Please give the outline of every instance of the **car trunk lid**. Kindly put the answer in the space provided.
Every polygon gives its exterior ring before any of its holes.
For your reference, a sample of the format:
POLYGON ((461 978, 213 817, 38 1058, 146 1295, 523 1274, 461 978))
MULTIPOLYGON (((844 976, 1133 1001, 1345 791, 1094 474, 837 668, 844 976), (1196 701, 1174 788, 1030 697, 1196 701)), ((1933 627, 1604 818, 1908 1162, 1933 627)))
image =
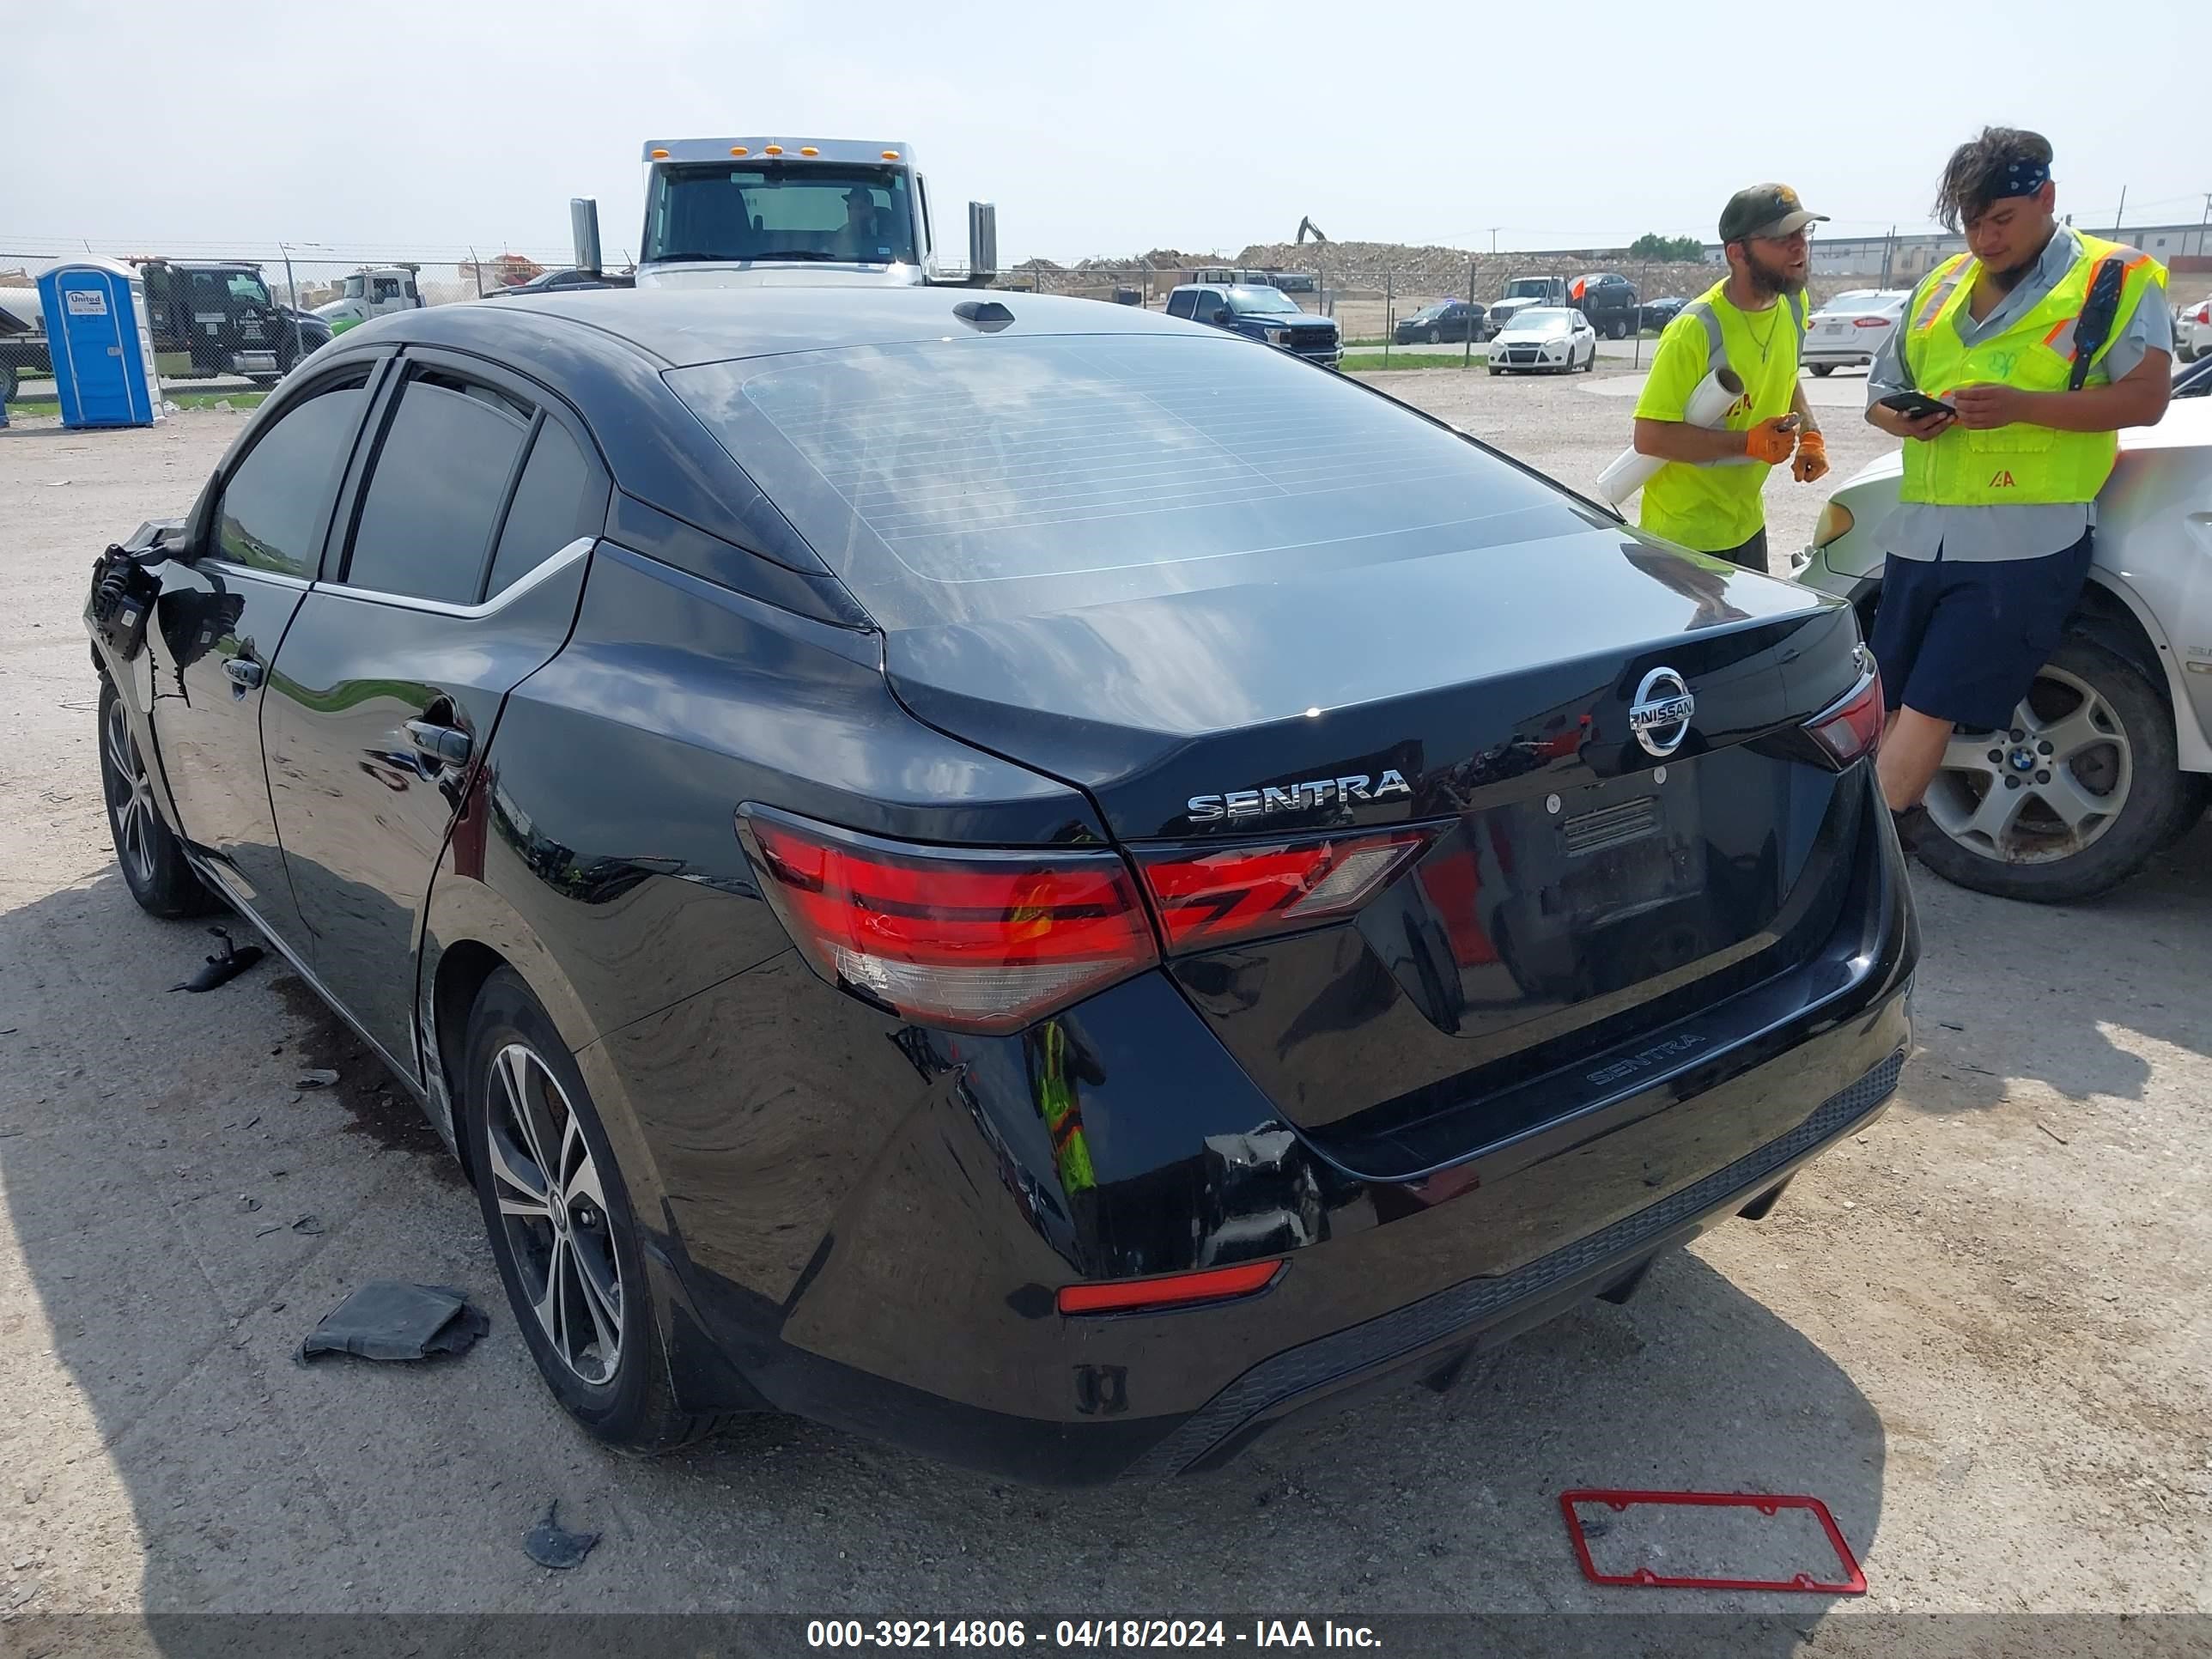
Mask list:
POLYGON ((1139 862, 1408 823, 1434 830, 1420 856, 1348 920, 1173 957, 1170 970, 1218 1034, 1300 1127, 1399 1136, 1407 1123, 1521 1084, 1563 1057, 1635 1045, 1701 986, 1717 995, 1774 969, 1774 953, 1834 922, 1850 819, 1837 784, 1799 729, 1863 678, 1865 663, 1849 610, 1802 590, 1613 532, 1595 531, 1479 560, 1446 557, 890 635, 886 671, 906 705, 940 729, 1084 787, 1139 862), (1634 732, 1632 708, 1665 701, 1672 675, 1695 702, 1686 731, 1656 727, 1657 756, 1634 732))

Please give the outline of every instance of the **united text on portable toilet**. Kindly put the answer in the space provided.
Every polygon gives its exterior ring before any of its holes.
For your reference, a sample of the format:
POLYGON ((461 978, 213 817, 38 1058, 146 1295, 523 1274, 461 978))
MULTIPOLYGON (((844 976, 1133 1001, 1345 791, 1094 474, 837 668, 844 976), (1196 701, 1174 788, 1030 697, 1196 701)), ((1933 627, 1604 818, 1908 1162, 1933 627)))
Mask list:
POLYGON ((64 425, 73 428, 149 425, 161 418, 161 401, 143 283, 129 267, 96 258, 58 263, 37 277, 64 425))

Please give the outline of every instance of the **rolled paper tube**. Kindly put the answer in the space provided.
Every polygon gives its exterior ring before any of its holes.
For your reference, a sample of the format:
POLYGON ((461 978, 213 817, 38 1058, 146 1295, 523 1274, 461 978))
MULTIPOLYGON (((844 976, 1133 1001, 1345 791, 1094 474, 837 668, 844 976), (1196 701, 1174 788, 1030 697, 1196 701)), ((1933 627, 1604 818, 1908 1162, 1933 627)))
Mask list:
MULTIPOLYGON (((1724 367, 1713 372, 1695 389, 1685 406, 1685 422, 1707 429, 1720 427, 1729 410, 1744 394, 1744 384, 1733 371, 1724 367)), ((1666 462, 1658 458, 1639 454, 1632 446, 1605 469, 1597 480, 1597 494, 1616 507, 1643 486, 1666 462)))

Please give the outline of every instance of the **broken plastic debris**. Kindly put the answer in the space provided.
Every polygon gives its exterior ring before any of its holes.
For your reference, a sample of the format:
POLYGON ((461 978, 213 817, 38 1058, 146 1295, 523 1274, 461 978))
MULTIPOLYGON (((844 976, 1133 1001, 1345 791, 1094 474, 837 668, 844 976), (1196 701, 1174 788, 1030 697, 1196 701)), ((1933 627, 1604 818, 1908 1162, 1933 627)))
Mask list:
POLYGON ((525 1537, 524 1548, 533 1562, 551 1570, 568 1570, 579 1565, 599 1540, 599 1534, 572 1533, 557 1525, 557 1499, 550 1504, 544 1517, 525 1537))
POLYGON ((323 1319, 302 1342, 299 1358, 303 1361, 319 1353, 346 1352, 376 1360, 419 1360, 434 1354, 457 1354, 464 1352, 489 1329, 489 1317, 468 1304, 463 1292, 447 1287, 379 1279, 362 1285, 323 1319))
POLYGON ((324 1225, 317 1216, 311 1213, 301 1216, 292 1225, 292 1231, 307 1236, 320 1235, 325 1230, 324 1225))
POLYGON ((325 1068, 316 1068, 304 1072, 297 1079, 295 1086, 300 1089, 307 1090, 334 1086, 339 1080, 339 1073, 335 1070, 325 1068))
POLYGON ((264 953, 258 945, 236 946, 225 929, 216 926, 207 930, 222 942, 222 950, 205 957, 204 964, 191 978, 171 987, 169 990, 203 993, 219 987, 258 963, 264 953))

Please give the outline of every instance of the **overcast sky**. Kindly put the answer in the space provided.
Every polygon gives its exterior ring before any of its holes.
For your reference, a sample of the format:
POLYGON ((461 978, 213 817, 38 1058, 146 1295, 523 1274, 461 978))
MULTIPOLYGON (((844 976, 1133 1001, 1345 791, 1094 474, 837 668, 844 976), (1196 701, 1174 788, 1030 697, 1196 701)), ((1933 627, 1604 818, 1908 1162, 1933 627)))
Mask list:
POLYGON ((1133 254, 1157 246, 1232 254, 1248 242, 1289 239, 1305 214, 1334 237, 1510 247, 1621 245, 1645 229, 1710 237, 1722 202, 1741 183, 1786 179, 1844 235, 1920 228, 1944 154, 1984 120, 2038 127, 2056 144, 2062 205, 2086 226, 2109 226, 2125 185, 2129 224, 2197 221, 2212 178, 2204 114, 2204 0, 2138 0, 2110 15, 2072 0, 2008 0, 1985 6, 1716 3, 1373 7, 1279 0, 1036 5, 666 0, 261 4, 7 0, 13 76, 0 110, 0 257, 95 244, 174 253, 317 242, 338 253, 566 249, 569 197, 598 196, 609 257, 634 249, 641 214, 641 144, 649 137, 756 135, 905 141, 929 174, 943 242, 964 247, 964 198, 998 203, 1001 258, 1133 254))

